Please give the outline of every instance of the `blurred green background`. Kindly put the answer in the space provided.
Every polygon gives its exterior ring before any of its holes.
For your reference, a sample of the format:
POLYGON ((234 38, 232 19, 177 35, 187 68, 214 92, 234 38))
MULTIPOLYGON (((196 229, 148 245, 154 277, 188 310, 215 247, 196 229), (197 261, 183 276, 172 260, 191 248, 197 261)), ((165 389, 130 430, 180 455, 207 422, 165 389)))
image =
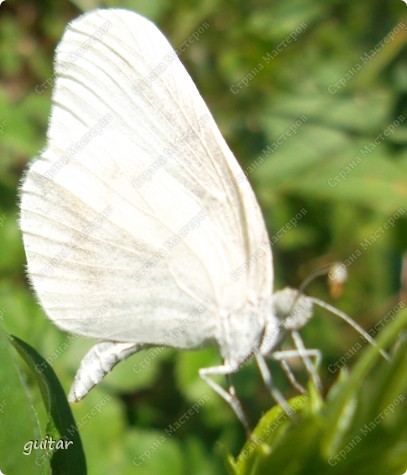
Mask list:
MULTIPOLYGON (((82 356, 93 342, 71 337, 54 328, 37 304, 24 276, 25 259, 18 227, 18 185, 27 163, 44 147, 51 100, 54 50, 68 22, 83 12, 100 6, 129 8, 147 16, 157 24, 175 48, 206 22, 210 26, 180 56, 206 101, 226 139, 254 187, 265 216, 270 236, 281 236, 273 245, 275 287, 298 286, 313 270, 331 261, 345 261, 350 276, 341 295, 334 300, 324 279, 315 280, 308 289, 308 294, 320 297, 352 315, 367 331, 394 307, 402 307, 407 294, 406 221, 407 199, 407 6, 400 0, 323 1, 319 0, 263 1, 218 1, 194 2, 185 0, 119 1, 6 1, 0 7, 0 322, 8 332, 29 343, 50 362, 67 392, 82 356), (301 208, 307 211, 290 230, 285 225, 301 208)), ((198 368, 219 362, 216 350, 208 349, 197 352, 181 352, 170 350, 144 352, 119 365, 109 377, 73 410, 83 441, 90 474, 187 474, 224 473, 224 453, 237 454, 246 437, 232 411, 198 378, 198 368), (165 431, 201 398, 206 399, 198 411, 170 435, 165 431), (89 412, 101 401, 107 402, 98 414, 89 412)), ((307 347, 322 349, 321 377, 326 391, 339 374, 328 370, 361 339, 354 331, 321 310, 302 332, 307 347)), ((252 425, 273 404, 254 365, 249 365, 232 377, 252 425)), ((38 392, 28 371, 24 381, 41 422, 42 417, 38 392)), ((279 386, 287 398, 294 393, 277 367, 271 365, 279 386)), ((24 417, 17 429, 2 422, 1 432, 24 430, 24 417)), ((351 366, 356 355, 345 359, 351 366)), ((299 380, 306 381, 299 369, 299 380)))

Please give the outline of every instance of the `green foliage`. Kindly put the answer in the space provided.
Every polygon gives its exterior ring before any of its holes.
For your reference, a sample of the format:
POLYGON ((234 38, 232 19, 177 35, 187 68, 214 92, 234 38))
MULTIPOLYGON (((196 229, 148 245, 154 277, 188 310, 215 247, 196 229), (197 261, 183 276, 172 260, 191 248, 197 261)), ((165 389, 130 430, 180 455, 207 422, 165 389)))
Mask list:
POLYGON ((56 474, 75 473, 79 475, 86 474, 86 464, 82 446, 77 427, 62 387, 58 379, 50 366, 32 347, 15 337, 8 337, 0 326, 1 333, 0 356, 4 366, 0 375, 0 398, 3 406, 1 410, 3 428, 8 426, 19 428, 11 433, 3 429, 0 441, 0 449, 2 469, 6 471, 17 468, 28 473, 56 474), (46 425, 42 427, 36 414, 31 391, 24 382, 21 365, 14 352, 12 346, 16 349, 27 365, 40 390, 42 401, 44 405, 46 425), (45 445, 40 453, 35 453, 38 448, 35 443, 41 439, 45 445), (64 449, 55 450, 63 445, 64 449), (22 451, 26 457, 21 457, 22 451))
MULTIPOLYGON (((48 454, 50 463, 50 467, 53 474, 75 473, 79 475, 86 474, 86 465, 82 446, 77 427, 73 418, 71 410, 62 387, 58 379, 52 369, 42 357, 30 346, 16 337, 12 337, 11 340, 14 347, 27 364, 40 389, 42 398, 44 403, 48 420, 45 433, 57 443, 61 441, 67 441, 66 448, 59 450, 55 450, 48 454)), ((45 455, 44 462, 48 458, 45 455)), ((61 444, 65 447, 65 442, 61 444)))
POLYGON ((407 384, 407 341, 405 337, 399 342, 400 333, 407 328, 407 311, 403 311, 386 329, 379 340, 381 347, 393 347, 391 363, 385 361, 374 347, 367 348, 350 374, 344 374, 331 388, 324 404, 313 386, 309 388, 308 396, 303 396, 292 399, 289 404, 298 413, 298 420, 293 422, 280 408, 273 408, 264 415, 236 460, 229 458, 230 473, 238 475, 254 475, 278 473, 282 475, 320 475, 357 473, 361 475, 375 473, 398 475, 406 468, 407 448, 407 414, 405 407, 407 384))
MULTIPOLYGON (((406 284, 401 278, 406 246, 407 166, 407 65, 405 58, 407 35, 407 8, 402 1, 321 2, 317 0, 263 1, 120 0, 6 1, 0 7, 0 324, 40 353, 57 374, 66 394, 82 356, 93 342, 63 334, 46 319, 24 277, 25 259, 18 227, 18 185, 27 162, 44 147, 51 100, 54 49, 67 23, 85 10, 101 6, 128 7, 154 20, 176 48, 205 21, 210 27, 180 55, 257 194, 273 244, 275 287, 298 286, 311 270, 329 261, 345 261, 350 279, 335 304, 376 335, 380 329, 394 355, 391 365, 377 358, 374 348, 362 350, 363 342, 340 322, 319 312, 301 333, 308 347, 320 349, 323 355, 320 371, 326 394, 309 393, 308 399, 289 399, 300 410, 296 426, 286 419, 244 460, 237 455, 251 446, 231 410, 198 378, 197 369, 220 361, 215 349, 190 352, 148 350, 119 365, 84 401, 71 407, 83 443, 89 474, 146 474, 225 473, 225 453, 236 454, 237 466, 228 464, 233 473, 349 473, 402 474, 407 467, 405 401, 333 467, 328 462, 394 399, 406 391, 405 339, 393 332, 404 327, 403 297, 406 284), (176 431, 170 429, 181 420, 185 421, 176 431)), ((22 454, 25 441, 43 438, 49 417, 33 374, 19 360, 3 332, 0 342, 0 469, 7 475, 44 473, 33 457, 22 454)), ((253 427, 258 435, 283 417, 275 406, 261 418, 261 414, 274 405, 253 364, 246 366, 232 378, 253 427)), ((271 364, 274 379, 287 398, 295 396, 277 365, 271 364)), ((307 292, 326 300, 332 300, 323 280, 316 280, 307 292)), ((306 383, 304 371, 295 367, 297 377, 306 383)))
POLYGON ((22 373, 18 366, 13 350, 9 342, 8 338, 1 324, 0 329, 0 356, 2 364, 0 375, 0 410, 2 430, 0 432, 0 469, 4 471, 11 467, 18 467, 23 473, 37 474, 41 474, 41 467, 36 466, 34 458, 21 456, 25 444, 30 440, 39 439, 41 433, 38 421, 34 409, 30 403, 29 398, 24 386, 22 379, 22 373), (14 427, 19 430, 10 430, 14 427))

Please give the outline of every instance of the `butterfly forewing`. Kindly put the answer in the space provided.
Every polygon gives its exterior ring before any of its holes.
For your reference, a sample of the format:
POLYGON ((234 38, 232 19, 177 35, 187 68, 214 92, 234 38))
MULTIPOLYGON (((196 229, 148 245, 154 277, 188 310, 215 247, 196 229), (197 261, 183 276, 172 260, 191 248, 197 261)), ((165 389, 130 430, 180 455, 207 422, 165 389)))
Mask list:
POLYGON ((56 79, 47 146, 29 168, 22 185, 21 223, 30 279, 45 311, 58 326, 74 333, 103 339, 193 347, 216 337, 219 314, 226 312, 233 318, 247 318, 242 311, 249 300, 260 312, 269 301, 272 289, 271 253, 262 216, 252 190, 191 79, 166 39, 152 23, 135 13, 122 10, 97 10, 71 23, 58 47, 55 61, 56 79), (189 326, 169 340, 168 334, 189 319, 189 326))

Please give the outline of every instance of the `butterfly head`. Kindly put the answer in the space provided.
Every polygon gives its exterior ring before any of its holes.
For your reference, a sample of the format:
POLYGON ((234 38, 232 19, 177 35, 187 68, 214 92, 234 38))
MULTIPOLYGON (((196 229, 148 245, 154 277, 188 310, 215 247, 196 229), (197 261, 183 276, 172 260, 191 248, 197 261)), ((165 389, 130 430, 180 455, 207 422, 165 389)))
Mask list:
POLYGON ((313 303, 311 299, 297 290, 288 287, 273 294, 271 304, 271 310, 267 318, 264 334, 259 350, 264 356, 274 351, 287 332, 301 329, 309 320, 313 314, 313 303))

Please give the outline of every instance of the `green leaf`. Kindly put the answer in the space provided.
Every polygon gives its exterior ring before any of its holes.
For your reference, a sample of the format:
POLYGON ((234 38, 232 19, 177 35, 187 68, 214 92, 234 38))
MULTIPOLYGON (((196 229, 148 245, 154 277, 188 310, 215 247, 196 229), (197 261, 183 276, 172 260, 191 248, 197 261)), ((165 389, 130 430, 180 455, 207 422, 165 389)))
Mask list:
POLYGON ((291 407, 296 404, 299 411, 298 421, 291 421, 280 408, 274 407, 263 417, 236 460, 230 457, 227 461, 230 472, 238 475, 251 474, 277 473, 281 475, 345 475, 349 473, 400 475, 407 466, 407 413, 406 409, 407 393, 407 338, 403 337, 403 330, 407 330, 407 310, 399 313, 380 335, 377 343, 383 348, 393 347, 391 362, 385 361, 375 347, 370 346, 366 348, 350 374, 343 373, 331 390, 325 403, 320 405, 315 403, 315 393, 308 397, 304 396, 290 400, 291 407))
POLYGON ((53 475, 62 474, 86 475, 86 463, 81 441, 77 427, 63 389, 53 370, 43 358, 29 345, 13 335, 12 342, 14 346, 29 367, 40 389, 49 420, 47 426, 47 434, 56 441, 63 439, 72 443, 60 450, 53 450, 50 455, 50 461, 53 475))
POLYGON ((17 356, 10 343, 9 337, 4 331, 2 323, 0 321, 0 359, 1 363, 0 382, 0 470, 6 474, 13 473, 18 467, 18 472, 33 475, 50 473, 49 465, 36 465, 36 456, 24 455, 23 451, 25 446, 29 441, 41 439, 41 430, 34 410, 31 404, 17 356))

